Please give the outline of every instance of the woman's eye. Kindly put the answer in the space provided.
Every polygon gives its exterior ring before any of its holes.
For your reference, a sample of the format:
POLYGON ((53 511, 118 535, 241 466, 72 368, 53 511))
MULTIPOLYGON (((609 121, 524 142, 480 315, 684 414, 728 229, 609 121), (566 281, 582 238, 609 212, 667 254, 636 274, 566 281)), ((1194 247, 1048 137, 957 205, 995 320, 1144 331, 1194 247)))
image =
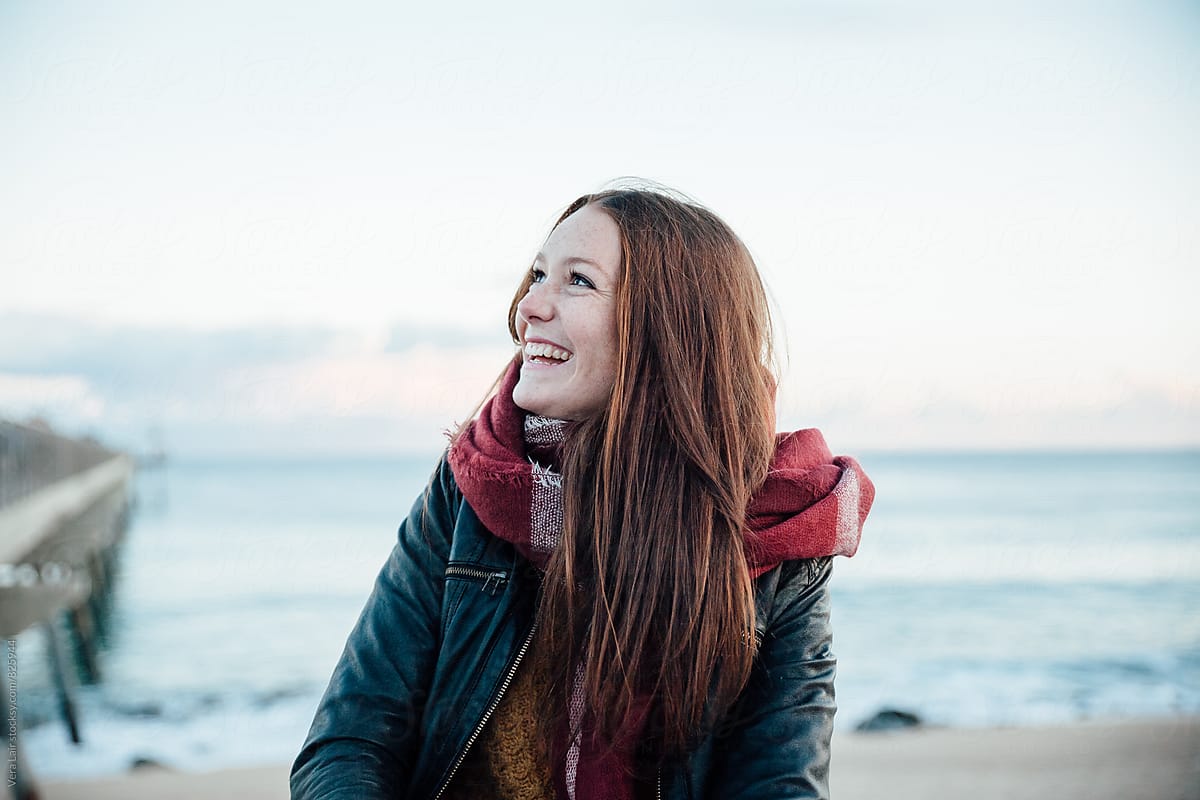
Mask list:
MULTIPOLYGON (((570 284, 594 289, 595 285, 586 276, 573 271, 570 275, 570 284)), ((530 269, 530 280, 531 284, 544 283, 547 278, 545 271, 537 268, 530 269)))

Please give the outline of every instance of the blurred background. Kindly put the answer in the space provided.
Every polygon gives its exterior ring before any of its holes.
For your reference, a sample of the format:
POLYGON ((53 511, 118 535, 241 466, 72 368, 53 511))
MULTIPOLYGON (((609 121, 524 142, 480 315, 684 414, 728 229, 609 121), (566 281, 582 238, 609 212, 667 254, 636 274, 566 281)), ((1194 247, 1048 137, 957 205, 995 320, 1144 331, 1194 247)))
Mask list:
POLYGON ((640 176, 683 191, 721 214, 748 244, 772 293, 785 365, 779 396, 779 428, 820 427, 834 451, 858 457, 879 491, 858 555, 835 563, 834 620, 841 730, 894 708, 934 725, 977 727, 1200 713, 1200 318, 1193 309, 1200 292, 1200 8, 1191 2, 846 2, 492 4, 0 3, 0 480, 0 599, 20 701, 22 753, 39 777, 115 775, 141 760, 195 770, 293 759, 345 639, 452 426, 469 414, 513 351, 504 321, 513 290, 565 204, 619 176, 640 176), (35 504, 69 510, 75 529, 21 527, 35 504))

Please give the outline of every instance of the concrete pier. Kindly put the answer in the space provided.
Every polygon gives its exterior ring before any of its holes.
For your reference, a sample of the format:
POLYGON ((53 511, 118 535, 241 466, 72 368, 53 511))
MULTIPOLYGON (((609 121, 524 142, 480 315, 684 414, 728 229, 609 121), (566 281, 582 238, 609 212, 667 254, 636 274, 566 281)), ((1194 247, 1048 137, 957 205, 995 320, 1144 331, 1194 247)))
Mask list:
MULTIPOLYGON (((94 441, 69 439, 47 429, 0 421, 0 637, 7 640, 36 625, 43 629, 65 724, 73 742, 81 742, 86 729, 77 714, 71 690, 78 682, 97 682, 101 673, 97 636, 103 629, 115 553, 126 526, 134 462, 129 456, 106 449, 94 441)), ((20 800, 36 796, 27 766, 19 759, 15 796, 20 800)), ((4 691, 4 719, 10 719, 10 710, 11 695, 4 691)))

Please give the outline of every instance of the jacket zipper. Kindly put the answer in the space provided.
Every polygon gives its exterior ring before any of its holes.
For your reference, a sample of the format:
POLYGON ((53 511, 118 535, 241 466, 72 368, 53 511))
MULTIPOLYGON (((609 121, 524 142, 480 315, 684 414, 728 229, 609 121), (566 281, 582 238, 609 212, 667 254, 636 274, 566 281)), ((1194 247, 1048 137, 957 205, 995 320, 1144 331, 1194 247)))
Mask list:
POLYGON ((498 591, 502 590, 508 581, 508 572, 501 570, 490 570, 458 565, 449 565, 444 572, 447 577, 455 576, 472 578, 485 580, 481 589, 494 596, 498 591))
MULTIPOLYGON (((538 626, 538 621, 535 619, 525 640, 519 650, 504 679, 496 696, 473 731, 466 744, 457 757, 446 779, 434 796, 433 800, 439 800, 446 790, 467 754, 470 748, 479 737, 484 727, 499 705, 530 645, 538 626)), ((503 572, 495 573, 507 581, 507 576, 503 572)), ((460 567, 456 569, 469 569, 460 567)))
POLYGON ((656 768, 656 796, 657 800, 662 800, 662 783, 661 766, 656 768))

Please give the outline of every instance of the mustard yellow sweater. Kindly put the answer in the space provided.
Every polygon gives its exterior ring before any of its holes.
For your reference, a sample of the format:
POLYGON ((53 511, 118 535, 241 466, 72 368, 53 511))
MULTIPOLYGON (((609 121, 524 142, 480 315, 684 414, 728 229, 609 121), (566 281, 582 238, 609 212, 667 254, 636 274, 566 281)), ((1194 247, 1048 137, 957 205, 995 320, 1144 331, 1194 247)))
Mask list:
POLYGON ((544 705, 544 676, 541 663, 534 650, 530 650, 515 675, 512 683, 479 738, 471 748, 443 795, 446 800, 555 800, 548 761, 535 745, 535 724, 537 711, 544 705))

